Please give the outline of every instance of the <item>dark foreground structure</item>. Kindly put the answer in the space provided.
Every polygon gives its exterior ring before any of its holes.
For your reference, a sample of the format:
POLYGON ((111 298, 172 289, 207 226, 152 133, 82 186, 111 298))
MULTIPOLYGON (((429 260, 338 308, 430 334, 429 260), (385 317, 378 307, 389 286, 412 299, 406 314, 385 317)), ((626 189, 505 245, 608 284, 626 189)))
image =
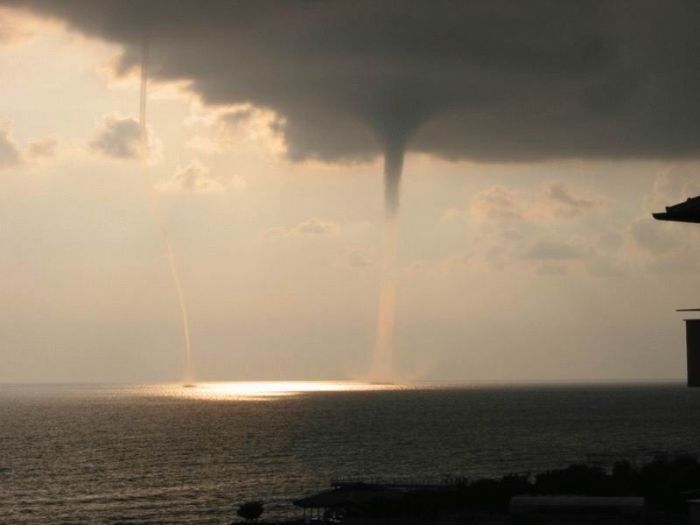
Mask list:
MULTIPOLYGON (((690 387, 700 387, 700 320, 696 319, 686 319, 687 367, 687 385, 690 387)), ((700 223, 700 196, 689 198, 684 202, 674 205, 666 207, 666 211, 652 214, 655 219, 666 221, 693 223, 700 223)), ((696 308, 677 310, 687 312, 700 310, 696 308)))
POLYGON ((687 361, 687 385, 690 387, 700 387, 700 319, 685 319, 686 331, 687 361))
POLYGON ((648 524, 700 525, 700 464, 693 456, 659 457, 639 467, 625 461, 616 462, 609 471, 597 466, 577 464, 561 469, 543 472, 533 476, 529 474, 511 474, 498 479, 458 480, 440 485, 349 482, 333 482, 328 490, 298 500, 293 503, 304 511, 303 523, 340 523, 354 525, 453 525, 464 524, 479 525, 557 525, 610 524, 627 525, 648 524), (690 521, 689 515, 695 516, 698 521, 690 521))
POLYGON ((514 525, 551 524, 594 524, 608 523, 621 525, 626 524, 641 524, 646 521, 644 497, 596 497, 574 496, 516 496, 511 499, 509 523, 514 525))
POLYGON ((666 207, 666 211, 652 214, 653 217, 658 220, 678 222, 700 223, 700 196, 697 197, 689 198, 684 202, 674 205, 666 207))
POLYGON ((353 525, 457 525, 468 524, 511 525, 613 523, 619 525, 640 525, 645 523, 645 500, 641 497, 541 496, 525 495, 512 497, 507 505, 490 508, 477 505, 461 505, 457 503, 458 495, 454 488, 447 485, 428 486, 424 485, 369 484, 357 482, 334 484, 332 489, 296 501, 295 505, 304 509, 303 523, 333 523, 353 525))

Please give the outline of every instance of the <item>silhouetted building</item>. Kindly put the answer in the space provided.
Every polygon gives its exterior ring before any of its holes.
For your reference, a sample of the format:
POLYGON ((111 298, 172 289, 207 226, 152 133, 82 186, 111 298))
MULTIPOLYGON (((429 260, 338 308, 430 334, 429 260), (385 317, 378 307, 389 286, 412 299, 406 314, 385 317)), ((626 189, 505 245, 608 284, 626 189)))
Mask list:
POLYGON ((453 492, 456 488, 446 485, 400 484, 384 484, 357 482, 331 482, 331 489, 294 501, 294 505, 304 509, 304 523, 341 523, 347 525, 456 525, 464 522, 464 516, 454 509, 441 505, 440 496, 453 492))
POLYGON ((685 319, 686 329, 687 359, 687 383, 689 387, 700 387, 700 319, 685 319))
MULTIPOLYGON (((700 387, 700 319, 686 319, 687 365, 687 383, 689 387, 700 387)), ((666 212, 656 213, 652 214, 655 219, 660 220, 677 222, 700 223, 700 196, 689 198, 683 202, 678 204, 666 207, 666 212)), ((678 311, 699 311, 700 309, 686 309, 678 311)))
POLYGON ((635 525, 645 523, 645 499, 641 497, 611 497, 554 495, 526 495, 508 496, 504 502, 495 507, 488 505, 489 491, 485 492, 475 499, 469 497, 459 485, 417 485, 354 483, 332 483, 332 488, 296 501, 295 505, 304 509, 304 523, 359 525, 461 525, 468 523, 499 525, 588 525, 592 524, 635 525))
POLYGON ((681 222, 700 223, 700 196, 697 197, 689 198, 684 202, 674 205, 666 207, 666 212, 654 213, 653 217, 658 220, 681 222))

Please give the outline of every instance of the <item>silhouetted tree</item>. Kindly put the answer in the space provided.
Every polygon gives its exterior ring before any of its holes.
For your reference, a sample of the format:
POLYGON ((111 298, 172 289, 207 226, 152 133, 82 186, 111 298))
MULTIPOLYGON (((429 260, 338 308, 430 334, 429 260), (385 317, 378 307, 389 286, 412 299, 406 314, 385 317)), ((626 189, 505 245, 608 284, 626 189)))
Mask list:
POLYGON ((536 492, 543 494, 566 494, 599 495, 604 484, 607 478, 607 474, 603 469, 596 466, 591 466, 583 464, 574 464, 564 469, 554 470, 547 471, 536 475, 534 488, 536 492))
POLYGON ((660 454, 640 469, 639 476, 640 491, 647 497, 647 501, 652 507, 663 508, 685 508, 685 498, 684 494, 687 491, 697 491, 700 487, 700 464, 694 456, 688 455, 680 455, 671 459, 660 454))
POLYGON ((244 519, 251 521, 256 520, 263 514, 264 508, 263 503, 258 501, 253 501, 249 502, 245 502, 239 506, 236 512, 238 516, 244 519))
POLYGON ((611 476, 609 477, 608 488, 609 495, 620 496, 627 496, 639 494, 640 490, 639 483, 639 472, 628 460, 621 460, 614 463, 611 476))

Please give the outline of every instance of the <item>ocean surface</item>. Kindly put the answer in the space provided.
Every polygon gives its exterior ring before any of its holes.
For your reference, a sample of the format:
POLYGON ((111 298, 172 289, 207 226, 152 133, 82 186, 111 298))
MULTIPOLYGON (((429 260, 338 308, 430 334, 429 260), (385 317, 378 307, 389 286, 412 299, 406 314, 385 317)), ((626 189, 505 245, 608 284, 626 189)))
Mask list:
POLYGON ((248 500, 263 500, 268 519, 298 515, 290 501, 327 486, 331 479, 437 482, 455 476, 480 477, 561 467, 576 461, 592 461, 605 466, 622 457, 641 462, 657 453, 700 452, 700 389, 692 390, 682 385, 411 387, 368 386, 337 383, 206 384, 189 389, 176 385, 145 386, 83 385, 0 385, 0 523, 230 523, 236 504, 248 500))

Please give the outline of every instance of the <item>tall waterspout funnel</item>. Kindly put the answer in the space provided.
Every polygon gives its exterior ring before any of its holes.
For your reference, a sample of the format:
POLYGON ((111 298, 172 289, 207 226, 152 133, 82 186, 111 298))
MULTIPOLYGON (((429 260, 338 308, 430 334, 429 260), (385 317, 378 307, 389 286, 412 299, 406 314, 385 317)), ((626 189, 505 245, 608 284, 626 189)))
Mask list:
POLYGON ((144 37, 142 43, 140 97, 139 117, 141 158, 145 180, 147 183, 150 206, 159 229, 173 284, 176 293, 179 309, 185 353, 184 358, 183 383, 187 386, 192 386, 194 382, 194 373, 192 361, 188 311, 184 293, 177 267, 171 241, 165 226, 165 221, 151 179, 149 169, 149 148, 146 115, 147 104, 149 43, 148 38, 144 37))
POLYGON ((385 207, 386 219, 395 221, 399 211, 400 193, 400 187, 404 155, 404 147, 402 143, 392 143, 386 146, 384 157, 384 173, 385 195, 385 207))
POLYGON ((381 280, 377 320, 376 339, 370 376, 371 382, 384 383, 390 383, 394 381, 393 359, 395 340, 396 293, 398 276, 397 267, 398 237, 399 237, 398 220, 401 175, 403 166, 404 146, 400 143, 387 145, 384 156, 385 214, 383 229, 381 280))

